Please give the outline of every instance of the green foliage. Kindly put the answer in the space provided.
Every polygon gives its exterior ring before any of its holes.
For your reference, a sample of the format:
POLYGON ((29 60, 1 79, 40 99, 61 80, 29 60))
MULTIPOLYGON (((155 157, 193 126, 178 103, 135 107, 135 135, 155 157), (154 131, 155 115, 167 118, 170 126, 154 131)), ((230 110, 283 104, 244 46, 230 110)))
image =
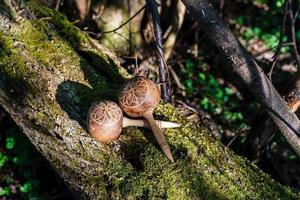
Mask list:
POLYGON ((288 156, 289 160, 297 160, 298 158, 295 154, 291 154, 288 156))
POLYGON ((284 0, 276 0, 276 6, 278 7, 282 7, 284 3, 284 0))
POLYGON ((256 4, 257 3, 265 4, 268 3, 268 0, 255 0, 256 4))
MULTIPOLYGON (((271 33, 269 33, 264 31, 263 32, 261 28, 257 27, 250 27, 246 29, 246 30, 242 35, 242 37, 248 41, 252 39, 259 39, 263 41, 267 48, 272 48, 278 45, 279 44, 280 36, 280 31, 278 30, 272 30, 271 33)), ((282 47, 281 51, 282 53, 286 53, 289 51, 289 47, 287 45, 286 47, 282 47)), ((283 42, 287 42, 287 36, 284 36, 283 38, 283 42)))
POLYGON ((208 64, 202 61, 194 61, 188 58, 185 63, 185 69, 181 70, 181 75, 184 79, 184 85, 186 89, 185 91, 190 99, 199 99, 197 103, 205 110, 209 113, 213 115, 221 124, 231 128, 235 129, 239 128, 240 124, 244 122, 244 115, 240 106, 242 98, 240 93, 234 91, 235 89, 230 85, 223 84, 210 70, 208 64))
POLYGON ((30 199, 38 197, 38 193, 39 182, 36 176, 39 165, 43 159, 39 153, 35 150, 33 146, 24 135, 15 128, 11 128, 6 132, 5 137, 4 150, 0 152, 0 176, 5 178, 2 180, 0 180, 0 197, 14 198, 30 199), (14 190, 10 190, 10 188, 17 188, 14 190), (20 192, 20 195, 16 194, 20 192))
POLYGON ((5 196, 9 196, 10 195, 10 191, 9 187, 2 187, 4 188, 0 187, 0 197, 5 196))
POLYGON ((3 152, 0 152, 0 168, 4 166, 8 160, 7 154, 6 156, 3 152))
MULTIPOLYGON (((296 30, 295 37, 296 35, 296 40, 299 41, 300 41, 300 30, 298 30, 297 32, 296 30)), ((300 15, 299 14, 299 16, 300 16, 300 15)))
MULTIPOLYGON (((250 16, 247 12, 240 14, 235 20, 234 18, 234 23, 239 25, 239 26, 244 28, 241 31, 241 36, 244 40, 248 41, 254 39, 263 41, 265 45, 268 49, 276 47, 279 43, 280 35, 280 31, 282 20, 283 13, 282 12, 284 4, 284 0, 278 0, 274 1, 268 0, 256 0, 252 2, 255 4, 264 5, 269 8, 265 11, 261 10, 257 14, 259 15, 254 18, 252 17, 253 13, 250 16)), ((285 46, 281 48, 281 53, 287 53, 291 50, 289 46, 285 46)), ((287 36, 283 36, 283 42, 287 42, 287 36)))
POLYGON ((254 3, 265 4, 269 5, 274 6, 274 5, 278 8, 282 7, 284 4, 284 0, 254 0, 254 3))
POLYGON ((15 146, 15 142, 14 138, 10 137, 9 137, 7 138, 6 139, 6 147, 7 149, 11 149, 15 146))
POLYGON ((30 192, 33 188, 32 183, 29 181, 25 183, 20 187, 20 191, 24 193, 26 193, 30 192))

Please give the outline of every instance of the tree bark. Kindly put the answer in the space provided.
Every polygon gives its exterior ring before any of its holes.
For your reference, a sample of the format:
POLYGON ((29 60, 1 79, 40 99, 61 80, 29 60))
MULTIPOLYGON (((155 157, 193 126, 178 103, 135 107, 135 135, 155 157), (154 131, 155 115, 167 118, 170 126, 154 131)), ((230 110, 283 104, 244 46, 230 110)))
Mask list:
POLYGON ((121 136, 117 141, 104 144, 96 141, 86 132, 85 121, 87 110, 93 101, 104 99, 116 100, 116 95, 121 82, 131 77, 121 66, 116 57, 104 47, 73 26, 63 15, 43 5, 38 1, 31 1, 23 7, 0 0, 1 5, 0 22, 0 103, 22 129, 36 147, 64 179, 77 197, 81 199, 247 199, 299 199, 299 195, 294 192, 289 188, 279 184, 246 160, 236 155, 217 141, 213 140, 209 132, 201 125, 195 124, 180 116, 177 110, 169 104, 161 104, 156 110, 155 114, 165 120, 173 121, 181 124, 180 128, 166 130, 165 134, 174 156, 175 163, 171 164, 161 151, 150 131, 136 128, 125 128, 121 136))

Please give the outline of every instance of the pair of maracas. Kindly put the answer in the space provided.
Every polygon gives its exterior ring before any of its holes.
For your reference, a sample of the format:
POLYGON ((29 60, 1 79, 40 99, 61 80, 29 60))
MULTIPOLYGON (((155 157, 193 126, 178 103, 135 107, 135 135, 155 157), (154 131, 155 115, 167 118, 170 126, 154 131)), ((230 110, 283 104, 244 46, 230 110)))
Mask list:
POLYGON ((119 105, 111 101, 103 101, 93 104, 89 110, 87 122, 89 132, 93 137, 102 142, 110 141, 118 138, 121 133, 122 128, 128 126, 138 126, 149 127, 151 128, 158 143, 165 154, 170 161, 174 162, 170 149, 161 128, 166 128, 179 127, 179 124, 163 121, 155 121, 153 117, 153 112, 159 103, 160 99, 160 92, 154 83, 149 79, 145 77, 135 77, 125 83, 121 89, 119 100, 119 105), (131 117, 143 117, 147 120, 134 120, 124 117, 122 110, 131 117))

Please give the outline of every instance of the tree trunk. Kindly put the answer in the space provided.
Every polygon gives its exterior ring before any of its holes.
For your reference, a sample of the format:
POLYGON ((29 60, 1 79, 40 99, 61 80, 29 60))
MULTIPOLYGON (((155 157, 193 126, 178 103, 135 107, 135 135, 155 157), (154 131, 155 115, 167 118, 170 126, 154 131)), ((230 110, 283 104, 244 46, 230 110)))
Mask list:
POLYGON ((213 139, 207 129, 200 125, 195 124, 180 116, 177 110, 169 104, 161 104, 156 110, 155 114, 163 119, 181 123, 181 128, 165 130, 165 133, 175 159, 175 163, 171 164, 164 155, 156 143, 151 131, 135 128, 124 128, 121 138, 116 141, 105 144, 96 141, 86 132, 85 121, 87 110, 93 101, 104 99, 116 100, 117 91, 121 83, 130 76, 121 66, 116 57, 105 48, 76 28, 61 14, 44 6, 37 1, 31 1, 22 8, 9 3, 5 3, 1 1, 0 30, 0 103, 23 130, 37 148, 64 179, 77 197, 81 199, 247 199, 299 199, 298 195, 289 188, 281 185, 262 172, 255 166, 237 155, 213 139))

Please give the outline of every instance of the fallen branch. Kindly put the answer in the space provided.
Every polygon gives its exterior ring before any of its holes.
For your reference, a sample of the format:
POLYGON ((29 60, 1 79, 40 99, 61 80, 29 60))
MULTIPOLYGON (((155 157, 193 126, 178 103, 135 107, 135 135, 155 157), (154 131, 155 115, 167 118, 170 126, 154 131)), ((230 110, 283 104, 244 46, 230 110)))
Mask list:
POLYGON ((300 141, 299 137, 300 133, 300 124, 296 115, 290 111, 285 102, 253 58, 249 55, 227 26, 218 18, 217 13, 211 4, 205 0, 200 1, 194 0, 182 0, 191 14, 195 16, 205 31, 207 36, 216 47, 224 56, 230 65, 232 72, 236 73, 243 82, 248 86, 249 90, 266 109, 273 120, 288 142, 298 155, 300 158, 300 141))

